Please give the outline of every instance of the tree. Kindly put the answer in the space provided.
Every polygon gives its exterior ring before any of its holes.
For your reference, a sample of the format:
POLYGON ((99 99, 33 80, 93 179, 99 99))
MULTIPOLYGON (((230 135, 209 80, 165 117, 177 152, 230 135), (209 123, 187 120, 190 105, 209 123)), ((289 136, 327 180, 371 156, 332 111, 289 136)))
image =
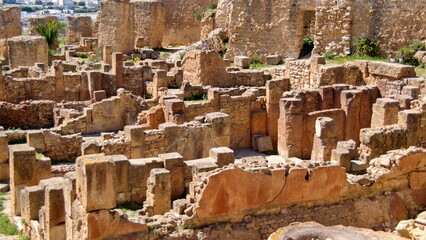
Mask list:
POLYGON ((41 24, 36 27, 36 30, 39 34, 40 35, 46 38, 46 40, 49 46, 49 48, 52 48, 57 40, 58 38, 59 32, 64 26, 64 24, 62 23, 51 21, 46 24, 45 25, 41 24))
POLYGON ((84 1, 79 1, 78 4, 78 6, 85 6, 86 5, 84 1))

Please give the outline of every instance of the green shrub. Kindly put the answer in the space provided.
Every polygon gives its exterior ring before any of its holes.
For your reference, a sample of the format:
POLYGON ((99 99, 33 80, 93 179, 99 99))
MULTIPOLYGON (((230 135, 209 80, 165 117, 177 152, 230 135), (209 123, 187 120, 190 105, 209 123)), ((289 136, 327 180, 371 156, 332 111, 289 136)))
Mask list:
POLYGON ((311 53, 314 47, 314 41, 310 38, 305 38, 303 41, 303 45, 299 55, 299 58, 303 57, 308 54, 311 53))
POLYGON ((324 55, 324 57, 328 60, 332 60, 336 57, 335 56, 334 52, 330 51, 328 53, 327 51, 324 55))
POLYGON ((419 51, 425 51, 426 49, 425 45, 422 41, 418 40, 416 40, 412 42, 409 46, 409 48, 416 52, 419 51))
POLYGON ((408 65, 417 66, 421 63, 413 56, 415 55, 416 51, 410 48, 401 48, 403 49, 399 49, 397 53, 396 58, 399 62, 400 63, 408 65))
POLYGON ((192 12, 193 17, 198 21, 201 21, 203 17, 206 13, 213 13, 213 18, 217 8, 217 4, 215 3, 211 3, 204 9, 194 9, 192 12))
POLYGON ((251 55, 250 58, 250 63, 253 64, 262 64, 262 58, 260 56, 256 55, 251 55))
POLYGON ((55 41, 57 41, 60 30, 64 27, 64 24, 62 23, 51 21, 46 24, 41 24, 36 27, 37 34, 38 33, 45 38, 50 48, 54 46, 55 41))
POLYGON ((379 44, 377 41, 373 41, 368 39, 359 39, 356 43, 356 47, 355 54, 362 56, 366 56, 375 57, 379 55, 379 44))

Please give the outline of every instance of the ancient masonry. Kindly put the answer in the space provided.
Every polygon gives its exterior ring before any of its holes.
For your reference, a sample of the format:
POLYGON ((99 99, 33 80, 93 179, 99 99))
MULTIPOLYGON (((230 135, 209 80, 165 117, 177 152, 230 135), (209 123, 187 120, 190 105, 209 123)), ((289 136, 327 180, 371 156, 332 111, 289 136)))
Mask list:
MULTIPOLYGON (((405 239, 426 240, 426 80, 417 74, 414 66, 382 61, 357 60, 341 64, 327 64, 323 53, 334 51, 338 56, 352 53, 357 38, 366 37, 380 41, 382 54, 392 54, 415 39, 425 40, 426 1, 360 0, 295 1, 195 0, 104 0, 96 20, 83 16, 68 16, 64 47, 50 46, 59 52, 53 55, 45 39, 36 33, 35 26, 60 19, 50 16, 30 19, 29 35, 21 35, 20 9, 16 7, 0 7, 0 159, 0 185, 5 192, 4 217, 16 224, 21 234, 35 240, 130 239, 152 240, 157 239, 207 240, 310 239, 405 239), (316 44, 310 57, 298 60, 303 38, 312 37, 316 44), (253 66, 253 60, 265 62, 267 69, 253 66)), ((426 51, 418 51, 413 57, 426 64, 426 51)))

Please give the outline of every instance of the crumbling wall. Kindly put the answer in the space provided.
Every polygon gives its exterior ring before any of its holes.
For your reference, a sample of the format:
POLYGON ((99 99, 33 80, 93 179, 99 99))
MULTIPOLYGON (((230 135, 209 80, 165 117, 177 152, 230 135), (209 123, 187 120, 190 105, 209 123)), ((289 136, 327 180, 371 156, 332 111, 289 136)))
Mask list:
POLYGON ((104 47, 102 46, 110 45, 113 52, 118 52, 129 53, 134 50, 135 32, 134 23, 134 5, 128 0, 119 1, 113 0, 101 2, 101 9, 98 15, 97 22, 99 23, 98 30, 98 36, 99 46, 104 47))
POLYGON ((0 102, 0 125, 5 127, 22 128, 44 128, 53 127, 53 109, 56 102, 50 101, 32 101, 28 102, 24 102, 19 104, 13 104, 5 102, 0 102))
POLYGON ((319 1, 304 0, 295 2, 290 0, 280 1, 252 1, 248 3, 240 0, 224 1, 219 1, 216 19, 217 27, 223 28, 228 31, 230 37, 227 57, 242 55, 250 56, 255 54, 265 56, 271 54, 278 54, 285 58, 289 57, 298 58, 302 44, 303 39, 307 36, 303 29, 314 29, 312 38, 315 42, 314 53, 323 54, 328 51, 341 55, 347 55, 354 51, 355 42, 360 38, 367 38, 381 42, 382 55, 395 54, 399 48, 405 47, 415 39, 423 39, 425 34, 424 24, 426 4, 421 0, 416 0, 409 3, 400 1, 384 0, 367 1, 361 0, 351 1, 347 0, 339 1, 335 0, 319 1), (306 11, 315 13, 315 26, 305 26, 304 16, 306 11), (404 32, 403 37, 396 37, 398 32, 404 32), (286 39, 286 41, 279 41, 275 39, 286 39), (407 30, 406 26, 413 26, 407 30))
POLYGON ((76 45, 80 43, 82 37, 92 37, 92 21, 90 16, 68 16, 67 19, 68 20, 66 42, 68 44, 72 44, 76 45))
POLYGON ((139 47, 148 46, 152 48, 161 47, 166 28, 166 7, 163 1, 156 0, 154 1, 134 1, 135 15, 134 14, 135 22, 135 29, 136 39, 141 38, 143 39, 143 46, 137 46, 139 47))
POLYGON ((10 66, 13 68, 20 66, 33 66, 37 63, 43 63, 46 67, 48 64, 48 46, 46 41, 44 37, 38 36, 19 36, 11 38, 7 39, 8 49, 8 54, 10 62, 10 66))
MULTIPOLYGON (((259 172, 250 172, 232 168, 200 175, 201 179, 191 186, 195 189, 191 192, 196 201, 194 208, 194 213, 191 223, 201 226, 207 224, 220 221, 241 221, 249 213, 254 214, 268 205, 271 214, 282 212, 278 210, 281 206, 284 212, 284 219, 291 214, 291 209, 286 208, 297 202, 302 207, 306 202, 311 207, 334 203, 340 203, 344 199, 351 198, 355 208, 360 209, 353 216, 360 220, 354 226, 369 227, 376 226, 383 220, 395 226, 401 218, 407 217, 410 210, 418 209, 425 203, 421 199, 416 197, 424 188, 418 189, 417 178, 412 177, 411 173, 424 169, 425 153, 423 149, 411 148, 407 150, 395 151, 376 160, 365 177, 369 176, 370 184, 365 186, 356 184, 356 178, 351 176, 347 179, 342 166, 332 164, 315 167, 309 170, 304 168, 274 169, 267 174, 259 172), (383 210, 377 211, 361 209, 365 208, 370 209, 369 204, 374 205, 378 204, 383 201, 383 210), (361 197, 367 193, 371 196, 378 196, 369 200, 361 197), (216 196, 233 196, 229 198, 218 197, 216 196), (404 194, 394 194, 398 192, 404 192, 404 194), (394 192, 389 195, 387 191, 394 192), (382 215, 383 211, 388 213, 382 215)), ((323 224, 331 224, 333 220, 322 219, 323 224)), ((314 214, 312 218, 321 220, 321 217, 314 214)), ((355 221, 349 217, 348 221, 355 221)))
POLYGON ((164 46, 175 45, 188 45, 199 40, 200 40, 201 28, 201 23, 194 18, 193 13, 194 10, 202 10, 206 9, 209 4, 217 3, 217 0, 198 0, 194 1, 180 0, 167 0, 164 1, 166 16, 165 21, 166 27, 162 45, 164 46))
POLYGON ((22 31, 21 24, 21 11, 19 7, 1 7, 0 10, 0 58, 6 59, 8 56, 7 39, 16 36, 21 35, 22 31))
POLYGON ((37 152, 41 153, 45 156, 50 158, 54 162, 69 161, 74 162, 76 157, 81 156, 81 151, 82 137, 80 134, 68 135, 63 136, 53 132, 49 130, 43 130, 39 131, 32 131, 27 133, 27 142, 30 147, 34 147, 37 152))

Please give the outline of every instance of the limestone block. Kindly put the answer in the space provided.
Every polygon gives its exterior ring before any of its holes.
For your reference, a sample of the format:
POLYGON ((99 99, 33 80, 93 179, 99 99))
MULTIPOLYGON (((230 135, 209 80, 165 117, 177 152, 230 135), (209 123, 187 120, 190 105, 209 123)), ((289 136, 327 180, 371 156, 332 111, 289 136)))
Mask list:
POLYGON ((147 198, 146 203, 152 207, 152 211, 150 215, 160 215, 164 214, 170 210, 171 206, 171 180, 170 171, 163 169, 152 169, 149 177, 147 183, 148 186, 147 191, 147 198))
POLYGON ((11 185, 21 185, 25 184, 30 185, 34 185, 33 180, 35 179, 36 171, 36 162, 35 155, 36 153, 34 148, 30 147, 25 144, 19 144, 15 145, 9 145, 10 165, 10 169, 11 185))
POLYGON ((216 139, 217 143, 221 146, 223 146, 230 147, 231 141, 231 124, 230 117, 228 114, 219 112, 212 112, 214 113, 210 113, 206 114, 205 118, 205 122, 207 122, 212 123, 212 127, 213 135, 216 139))
POLYGON ((116 196, 115 171, 112 159, 110 157, 99 155, 88 155, 77 158, 76 165, 76 189, 78 198, 87 212, 100 209, 110 209, 116 207, 116 196))
POLYGON ((114 164, 116 180, 115 181, 117 194, 118 193, 130 192, 129 177, 129 161, 126 156, 122 155, 111 155, 112 160, 114 164))
POLYGON ((65 222, 65 212, 64 191, 63 185, 50 185, 45 188, 45 198, 44 196, 45 201, 46 225, 50 227, 52 227, 64 222, 65 222))
POLYGON ((45 148, 45 140, 44 135, 42 131, 29 131, 31 132, 27 132, 27 144, 30 146, 35 148, 38 152, 42 152, 42 153, 46 151, 45 148))
POLYGON ((256 138, 256 142, 257 148, 259 152, 264 152, 268 151, 273 150, 272 141, 270 136, 260 136, 256 138))
POLYGON ((269 65, 278 65, 280 63, 281 59, 282 58, 278 55, 269 55, 267 56, 266 57, 266 64, 269 65))
POLYGON ((246 56, 235 56, 234 58, 234 62, 235 66, 243 68, 249 68, 251 61, 250 63, 250 58, 246 56))
POLYGON ((49 228, 49 231, 46 239, 49 240, 65 240, 66 238, 66 233, 65 224, 58 224, 60 225, 53 226, 49 228))
POLYGON ((130 140, 131 154, 131 158, 139 158, 144 157, 144 150, 143 146, 145 137, 144 134, 144 128, 141 126, 132 125, 128 125, 124 127, 124 133, 126 137, 130 140))
POLYGON ((22 190, 21 191, 21 215, 27 224, 29 224, 31 220, 38 220, 39 215, 39 211, 44 204, 45 193, 43 188, 39 186, 33 186, 31 187, 27 187, 22 190))
POLYGON ((231 149, 227 147, 221 147, 217 148, 211 148, 209 152, 209 156, 216 162, 219 167, 223 167, 222 166, 234 163, 235 160, 234 155, 234 151, 231 149))
POLYGON ((64 178, 64 182, 63 187, 64 185, 63 193, 64 191, 64 198, 65 214, 69 216, 71 216, 72 210, 72 204, 73 202, 76 198, 76 172, 70 172, 65 174, 64 178))
POLYGON ((187 180, 189 176, 192 180, 192 175, 196 173, 202 172, 206 172, 211 171, 219 167, 216 160, 210 157, 209 158, 205 158, 193 160, 185 161, 184 162, 186 168, 185 177, 186 181, 187 180))
POLYGON ((131 195, 132 202, 142 203, 146 198, 147 180, 149 176, 151 169, 158 168, 162 168, 164 167, 163 163, 163 159, 159 158, 146 158, 144 159, 133 159, 129 160, 129 183, 132 189, 132 197, 131 195))
POLYGON ((184 192, 185 184, 184 167, 184 163, 183 158, 180 154, 175 152, 176 153, 169 153, 159 154, 158 157, 162 159, 163 159, 165 168, 170 171, 171 175, 171 185, 173 186, 171 194, 172 199, 175 199, 181 197, 184 192))
POLYGON ((16 36, 7 40, 10 65, 12 68, 16 68, 20 66, 34 66, 35 63, 40 62, 44 63, 46 66, 48 63, 48 46, 46 41, 44 37, 38 36, 16 36))
POLYGON ((87 141, 82 143, 81 148, 82 155, 85 155, 96 154, 100 153, 100 147, 98 142, 94 141, 87 141))
POLYGON ((7 135, 2 131, 0 131, 0 163, 5 163, 9 161, 9 157, 8 140, 7 135))
POLYGON ((227 80, 227 75, 225 63, 222 57, 218 52, 214 51, 208 51, 192 50, 187 52, 182 62, 183 80, 191 83, 191 85, 198 86, 204 86, 209 85, 217 87, 229 86, 229 82, 227 80))
POLYGON ((321 117, 317 119, 315 123, 315 135, 320 138, 329 138, 336 137, 337 133, 334 121, 333 119, 326 117, 321 117))
POLYGON ((420 89, 419 87, 411 86, 404 86, 402 89, 401 94, 404 95, 410 96, 411 98, 416 99, 418 98, 420 93, 420 89))
POLYGON ((378 127, 388 125, 396 124, 398 121, 399 102, 396 100, 388 98, 379 98, 373 106, 373 111, 371 123, 371 127, 378 127))
POLYGON ((263 111, 259 111, 253 112, 251 114, 251 122, 250 120, 251 126, 251 135, 257 135, 262 134, 266 135, 267 129, 267 123, 266 125, 267 119, 267 115, 266 111, 262 110, 263 111))
POLYGON ((416 74, 413 66, 404 65, 402 64, 390 63, 379 61, 369 61, 368 64, 368 70, 370 74, 388 77, 396 79, 399 79, 403 77, 414 76, 416 76, 416 74))
POLYGON ((106 91, 104 90, 98 90, 93 92, 95 102, 96 101, 102 101, 102 100, 107 98, 106 91))
POLYGON ((340 165, 346 169, 346 172, 350 172, 351 170, 351 161, 352 159, 348 149, 333 149, 331 153, 331 161, 335 161, 339 163, 340 165))
POLYGON ((333 87, 331 86, 321 86, 319 89, 322 101, 322 108, 323 110, 328 109, 332 109, 334 106, 334 98, 333 87))
POLYGON ((361 161, 357 160, 352 160, 351 163, 351 172, 365 172, 367 169, 369 165, 361 161))

